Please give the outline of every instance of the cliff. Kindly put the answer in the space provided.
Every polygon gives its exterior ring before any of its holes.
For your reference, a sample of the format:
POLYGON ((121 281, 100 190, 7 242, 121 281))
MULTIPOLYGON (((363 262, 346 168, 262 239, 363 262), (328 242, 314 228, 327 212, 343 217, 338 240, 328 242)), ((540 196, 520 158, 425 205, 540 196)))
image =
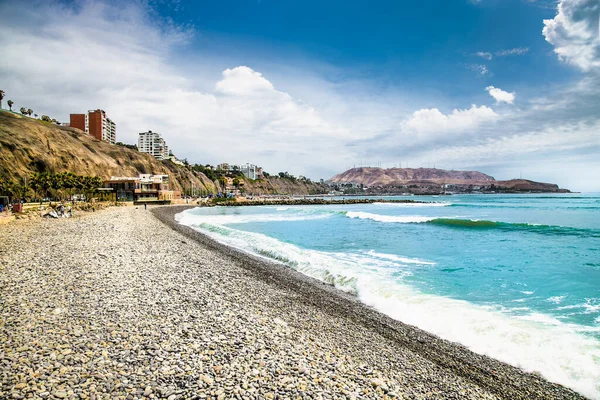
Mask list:
POLYGON ((48 172, 53 173, 70 172, 80 175, 98 176, 104 179, 114 176, 136 176, 141 173, 158 174, 168 174, 170 179, 170 188, 174 190, 182 190, 184 186, 194 185, 210 192, 217 192, 217 187, 205 175, 193 172, 174 164, 170 161, 159 161, 149 155, 123 147, 99 141, 78 129, 60 126, 8 112, 3 109, 0 113, 0 178, 22 182, 26 178, 37 172, 48 172))
POLYGON ((322 185, 318 183, 287 179, 274 176, 270 176, 260 180, 252 181, 247 179, 245 180, 244 189, 245 193, 250 193, 255 195, 274 194, 305 195, 324 194, 329 192, 330 188, 326 185, 322 185))
MULTIPOLYGON (((0 109, 0 179, 22 183, 36 172, 48 172, 53 173, 70 172, 80 175, 98 176, 104 179, 114 176, 136 176, 141 173, 169 175, 170 189, 182 191, 187 188, 196 187, 196 193, 217 193, 223 190, 219 183, 208 178, 204 173, 166 161, 160 161, 149 155, 121 146, 113 145, 97 140, 79 129, 61 126, 22 116, 0 109)), ((245 193, 264 194, 292 194, 301 195, 327 192, 318 184, 276 177, 272 177, 259 181, 244 180, 245 193)))

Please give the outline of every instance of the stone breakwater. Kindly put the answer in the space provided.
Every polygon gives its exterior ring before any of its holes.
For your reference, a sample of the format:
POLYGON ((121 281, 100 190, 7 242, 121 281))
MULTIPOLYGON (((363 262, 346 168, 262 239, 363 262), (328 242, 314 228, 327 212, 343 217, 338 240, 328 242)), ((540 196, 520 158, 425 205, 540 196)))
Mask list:
POLYGON ((354 298, 279 265, 242 254, 174 222, 173 216, 185 207, 164 207, 151 210, 128 208, 113 208, 76 219, 42 220, 30 224, 2 226, 0 248, 0 398, 95 399, 189 398, 224 399, 468 398, 545 399, 582 398, 574 392, 497 361, 476 354, 413 327, 395 321, 363 305, 354 298))

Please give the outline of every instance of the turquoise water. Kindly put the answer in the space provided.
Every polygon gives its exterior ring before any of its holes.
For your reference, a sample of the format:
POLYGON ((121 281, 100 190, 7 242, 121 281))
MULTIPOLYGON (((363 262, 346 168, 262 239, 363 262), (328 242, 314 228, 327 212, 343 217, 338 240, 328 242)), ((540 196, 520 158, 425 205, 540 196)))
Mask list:
POLYGON ((193 227, 224 243, 280 262, 303 273, 332 284, 396 319, 419 327, 449 340, 461 343, 476 352, 488 355, 530 371, 536 371, 548 379, 565 385, 593 398, 600 398, 600 194, 531 195, 467 195, 416 197, 411 199, 436 202, 432 204, 383 204, 310 206, 218 207, 189 210, 177 216, 179 222, 193 227))

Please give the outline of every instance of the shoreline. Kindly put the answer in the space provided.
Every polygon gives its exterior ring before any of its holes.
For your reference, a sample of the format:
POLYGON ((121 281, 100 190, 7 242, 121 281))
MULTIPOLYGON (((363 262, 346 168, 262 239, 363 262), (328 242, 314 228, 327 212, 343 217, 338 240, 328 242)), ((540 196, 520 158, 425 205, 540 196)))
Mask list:
POLYGON ((225 245, 189 227, 180 224, 174 219, 175 215, 194 206, 172 206, 155 208, 151 211, 158 219, 172 229, 197 242, 230 258, 258 279, 294 293, 302 299, 301 301, 310 303, 326 312, 339 317, 348 318, 390 340, 398 347, 416 353, 442 368, 447 369, 502 398, 513 399, 554 398, 585 399, 585 397, 561 385, 547 381, 538 374, 526 372, 521 369, 484 355, 473 352, 463 345, 440 338, 415 326, 409 325, 396 320, 360 302, 357 297, 339 290, 332 286, 280 264, 225 245))
POLYGON ((91 400, 111 398, 184 400, 189 398, 232 399, 395 399, 399 398, 488 399, 584 399, 572 390, 487 357, 390 318, 359 302, 357 298, 281 265, 220 244, 202 234, 175 222, 174 215, 193 206, 161 207, 112 207, 80 218, 46 219, 3 226, 3 240, 0 244, 0 350, 1 354, 0 398, 86 399, 91 400))

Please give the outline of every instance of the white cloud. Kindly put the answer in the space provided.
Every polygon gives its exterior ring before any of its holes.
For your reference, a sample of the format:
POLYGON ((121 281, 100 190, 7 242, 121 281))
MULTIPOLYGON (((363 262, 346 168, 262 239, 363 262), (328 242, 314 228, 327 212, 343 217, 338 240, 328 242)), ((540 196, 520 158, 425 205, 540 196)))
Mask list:
POLYGON ((515 94, 514 92, 510 93, 502 90, 503 89, 496 88, 493 86, 489 86, 484 89, 497 101, 495 102, 499 103, 503 102, 509 104, 513 104, 513 103, 515 99, 515 94))
MULTIPOLYGON (((327 79, 322 76, 347 76, 347 70, 314 61, 259 62, 246 56, 222 58, 214 53, 200 51, 187 45, 190 31, 155 21, 142 6, 83 1, 72 7, 42 2, 33 7, 23 3, 0 2, 0 71, 2 88, 18 107, 25 106, 63 121, 68 120, 68 113, 103 107, 116 122, 118 140, 135 144, 138 132, 150 129, 162 133, 175 154, 190 161, 215 164, 221 162, 252 162, 260 164, 270 172, 287 171, 316 178, 330 176, 360 160, 420 160, 442 163, 448 149, 473 148, 462 153, 465 158, 487 149, 486 163, 503 162, 510 150, 495 155, 492 144, 503 143, 502 138, 511 137, 517 157, 509 157, 516 164, 528 165, 530 159, 526 153, 520 161, 519 137, 523 136, 527 144, 530 132, 550 120, 559 125, 566 120, 599 120, 598 81, 583 82, 566 95, 561 92, 551 96, 544 92, 544 98, 519 111, 512 107, 501 116, 487 106, 477 106, 445 113, 440 111, 452 106, 453 100, 438 97, 421 99, 413 92, 404 93, 393 87, 374 86, 372 81, 327 79), (438 108, 423 108, 434 100, 438 108)), ((580 141, 576 150, 593 151, 594 142, 580 141)), ((484 64, 471 67, 482 77, 491 75, 484 64)), ((598 161, 590 161, 590 176, 597 176, 598 161)), ((539 145, 541 159, 554 147, 539 145)))
POLYGON ((527 47, 517 47, 519 48, 514 48, 502 50, 495 53, 495 55, 500 57, 507 56, 519 55, 523 55, 529 52, 529 48, 527 47))
POLYGON ((471 134, 476 133, 477 128, 484 124, 492 122, 498 119, 499 115, 489 107, 472 105, 470 109, 455 109, 449 114, 443 114, 438 108, 426 109, 422 109, 415 112, 408 120, 404 122, 403 127, 409 131, 417 133, 420 139, 429 137, 433 137, 450 134, 457 135, 471 134))
POLYGON ((490 60, 492 59, 492 54, 489 52, 483 52, 479 51, 481 52, 476 52, 475 55, 485 59, 490 60))
POLYGON ((558 184, 562 187, 574 190, 595 191, 599 189, 595 176, 599 170, 596 152, 590 152, 594 145, 598 147, 597 133, 600 128, 600 121, 580 122, 555 126, 542 126, 532 132, 507 134, 499 137, 488 138, 480 142, 445 147, 423 152, 410 159, 411 165, 419 165, 434 160, 440 165, 469 169, 475 167, 476 169, 489 171, 498 179, 510 179, 519 177, 521 171, 523 178, 558 184), (521 163, 524 158, 527 163, 521 163))
POLYGON ((216 92, 229 95, 240 96, 251 96, 262 95, 266 93, 271 93, 275 90, 271 82, 264 78, 261 73, 254 71, 250 68, 245 66, 241 66, 233 69, 226 69, 223 73, 223 79, 216 84, 216 92))
MULTIPOLYGON (((104 109, 117 124, 117 140, 135 144, 138 133, 149 129, 162 133, 175 154, 193 161, 216 163, 225 161, 265 163, 268 170, 286 169, 291 172, 307 174, 306 167, 325 162, 340 162, 348 156, 336 150, 339 142, 365 133, 363 129, 349 129, 344 122, 344 114, 327 119, 314 107, 277 88, 259 72, 247 66, 223 67, 220 77, 213 71, 200 70, 194 77, 183 75, 170 60, 174 57, 173 49, 185 42, 188 32, 157 27, 140 8, 125 8, 90 2, 77 9, 43 5, 31 12, 25 7, 0 5, 0 75, 7 78, 3 88, 16 105, 26 105, 63 121, 68 120, 68 114, 98 108, 104 109)), ((355 114, 357 110, 346 110, 355 114)))
POLYGON ((546 154, 550 151, 555 152, 567 151, 589 147, 591 143, 595 143, 600 123, 587 124, 582 122, 574 124, 554 127, 545 127, 532 132, 516 134, 510 134, 495 138, 488 138, 480 143, 467 145, 451 146, 434 150, 430 153, 424 153, 420 156, 425 159, 436 159, 445 162, 453 161, 457 162, 466 160, 482 164, 498 162, 498 157, 504 158, 518 155, 531 154, 546 154), (438 154, 434 158, 431 153, 438 154))
POLYGON ((554 51, 562 61, 573 65, 584 71, 600 68, 600 35, 599 31, 600 17, 600 3, 596 0, 561 0, 558 5, 557 15, 552 19, 544 20, 543 34, 548 42, 555 47, 554 51))
POLYGON ((492 75, 488 69, 485 65, 481 64, 470 64, 466 66, 471 70, 475 72, 480 76, 492 75))

